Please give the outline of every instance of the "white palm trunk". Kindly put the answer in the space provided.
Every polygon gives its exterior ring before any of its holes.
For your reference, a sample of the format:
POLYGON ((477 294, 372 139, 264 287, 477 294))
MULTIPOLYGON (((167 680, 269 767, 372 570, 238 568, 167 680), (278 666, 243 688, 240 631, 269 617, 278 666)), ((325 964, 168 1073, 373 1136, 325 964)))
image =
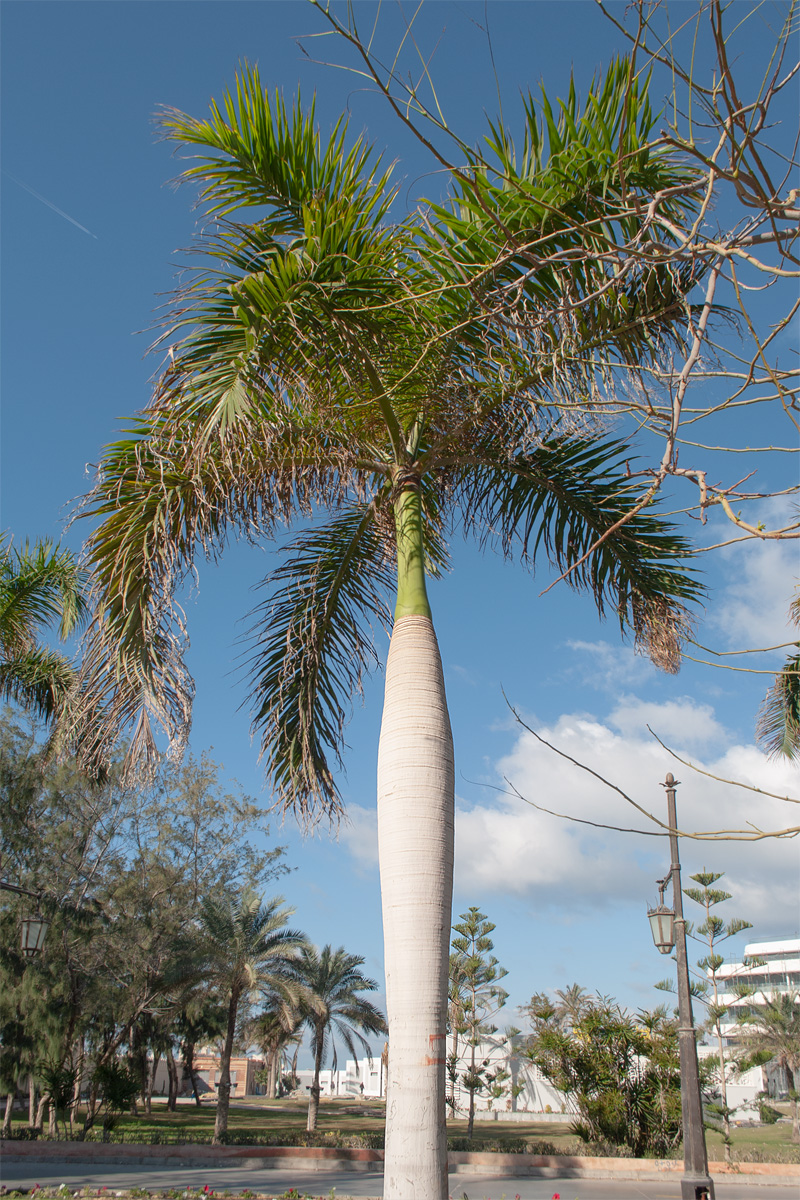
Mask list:
POLYGON ((438 645, 430 616, 410 615, 396 619, 387 663, 385 701, 378 759, 378 830, 384 933, 391 1084, 387 1100, 384 1200, 446 1200, 448 1194, 445 1107, 447 972, 451 917, 454 829, 454 777, 453 746, 438 645))

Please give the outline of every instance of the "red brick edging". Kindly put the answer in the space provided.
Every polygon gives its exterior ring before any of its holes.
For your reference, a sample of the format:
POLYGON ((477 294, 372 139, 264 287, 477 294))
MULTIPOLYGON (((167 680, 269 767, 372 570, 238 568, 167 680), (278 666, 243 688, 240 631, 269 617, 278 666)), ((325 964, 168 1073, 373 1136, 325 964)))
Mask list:
MULTIPOLYGON (((187 1166, 269 1168, 313 1170, 334 1169, 379 1172, 383 1169, 383 1150, 354 1148, 255 1146, 162 1145, 0 1140, 0 1153, 7 1161, 29 1159, 32 1163, 81 1162, 114 1165, 130 1163, 183 1164, 187 1166)), ((560 1178, 656 1179, 683 1172, 682 1160, 653 1160, 451 1151, 448 1156, 451 1173, 487 1173, 498 1176, 530 1176, 560 1178)), ((729 1164, 712 1161, 708 1167, 713 1177, 750 1178, 762 1184, 789 1184, 800 1179, 800 1165, 777 1163, 729 1164)))

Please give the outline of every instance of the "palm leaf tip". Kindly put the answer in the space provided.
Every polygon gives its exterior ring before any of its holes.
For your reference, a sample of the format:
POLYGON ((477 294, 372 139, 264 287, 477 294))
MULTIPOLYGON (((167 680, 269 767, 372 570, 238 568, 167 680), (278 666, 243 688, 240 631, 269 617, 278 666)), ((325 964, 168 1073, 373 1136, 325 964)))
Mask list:
POLYGON ((255 611, 256 620, 249 636, 254 649, 250 662, 251 695, 255 703, 252 730, 261 736, 261 751, 276 792, 275 807, 285 812, 292 808, 302 823, 311 826, 324 815, 335 825, 344 813, 328 757, 332 753, 341 766, 349 698, 360 691, 363 677, 379 663, 372 640, 371 621, 376 620, 388 628, 391 619, 386 600, 392 581, 373 505, 355 505, 338 512, 327 524, 300 535, 287 547, 288 559, 265 580, 272 593, 255 611))
POLYGON ((664 596, 632 597, 632 621, 636 649, 647 655, 657 667, 671 674, 677 674, 680 669, 683 643, 691 636, 693 625, 689 611, 681 604, 675 602, 664 596))

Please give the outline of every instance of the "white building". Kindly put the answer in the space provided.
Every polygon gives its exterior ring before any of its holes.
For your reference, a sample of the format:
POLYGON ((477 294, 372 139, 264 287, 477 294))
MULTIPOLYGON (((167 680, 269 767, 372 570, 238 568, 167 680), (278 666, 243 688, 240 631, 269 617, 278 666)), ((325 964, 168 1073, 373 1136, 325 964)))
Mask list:
POLYGON ((790 938, 777 941, 751 943, 745 946, 744 961, 725 964, 718 969, 717 978, 720 989, 720 1003, 728 1007, 722 1022, 722 1030, 727 1045, 735 1045, 737 1012, 762 1005, 774 995, 791 993, 800 994, 800 938, 790 938), (742 995, 742 990, 751 990, 751 994, 742 995))
MULTIPOLYGON (((371 1059, 363 1058, 357 1062, 353 1060, 347 1060, 344 1070, 323 1070, 320 1074, 320 1090, 321 1096, 380 1098, 385 1095, 385 1074, 381 1058, 379 1054, 371 1059)), ((309 1092, 313 1082, 313 1069, 303 1069, 296 1072, 298 1091, 309 1092)))
MULTIPOLYGON (((728 1007, 720 1023, 724 1046, 734 1051, 738 1040, 737 1017, 747 1010, 763 1005, 776 994, 800 994, 800 938, 789 938, 767 942, 754 942, 746 945, 743 961, 724 964, 717 971, 720 1004, 728 1007)), ((727 1083, 728 1104, 737 1110, 737 1119, 758 1119, 758 1093, 765 1091, 776 1098, 786 1091, 785 1074, 780 1067, 768 1064, 764 1067, 755 1067, 742 1074, 733 1074, 727 1083)), ((716 1044, 698 1047, 701 1058, 717 1054, 716 1044)))
MULTIPOLYGON (((475 1062, 486 1080, 495 1080, 495 1086, 476 1090, 474 1106, 477 1120, 513 1118, 513 1114, 538 1114, 546 1120, 553 1113, 553 1119, 563 1119, 562 1114, 573 1115, 574 1110, 567 1098, 549 1083, 534 1064, 514 1051, 513 1039, 499 1034, 486 1037, 475 1049, 475 1062)), ((461 1078, 471 1065, 471 1046, 462 1041, 458 1048, 457 1078, 455 1082, 447 1081, 447 1095, 455 1102, 448 1105, 448 1115, 463 1117, 469 1109, 469 1091, 461 1084, 461 1078)), ((452 1036, 448 1041, 448 1053, 452 1054, 452 1036)))

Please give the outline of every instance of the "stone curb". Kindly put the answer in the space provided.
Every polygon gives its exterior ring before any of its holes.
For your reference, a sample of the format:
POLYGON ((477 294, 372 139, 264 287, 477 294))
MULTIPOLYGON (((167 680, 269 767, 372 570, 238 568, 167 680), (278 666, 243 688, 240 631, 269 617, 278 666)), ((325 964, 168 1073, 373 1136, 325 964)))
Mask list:
MULTIPOLYGON (((384 1151, 356 1148, 181 1145, 108 1144, 98 1143, 0 1140, 0 1154, 6 1162, 30 1161, 40 1163, 91 1163, 110 1165, 140 1165, 163 1166, 181 1164, 194 1167, 299 1170, 381 1173, 383 1166, 384 1151)), ((683 1163, 679 1160, 647 1160, 453 1151, 447 1155, 451 1174, 487 1174, 502 1178, 526 1177, 640 1180, 654 1181, 682 1173, 683 1163)), ((800 1182, 800 1165, 775 1163, 730 1164, 713 1162, 708 1165, 712 1177, 763 1185, 788 1186, 800 1182)))

